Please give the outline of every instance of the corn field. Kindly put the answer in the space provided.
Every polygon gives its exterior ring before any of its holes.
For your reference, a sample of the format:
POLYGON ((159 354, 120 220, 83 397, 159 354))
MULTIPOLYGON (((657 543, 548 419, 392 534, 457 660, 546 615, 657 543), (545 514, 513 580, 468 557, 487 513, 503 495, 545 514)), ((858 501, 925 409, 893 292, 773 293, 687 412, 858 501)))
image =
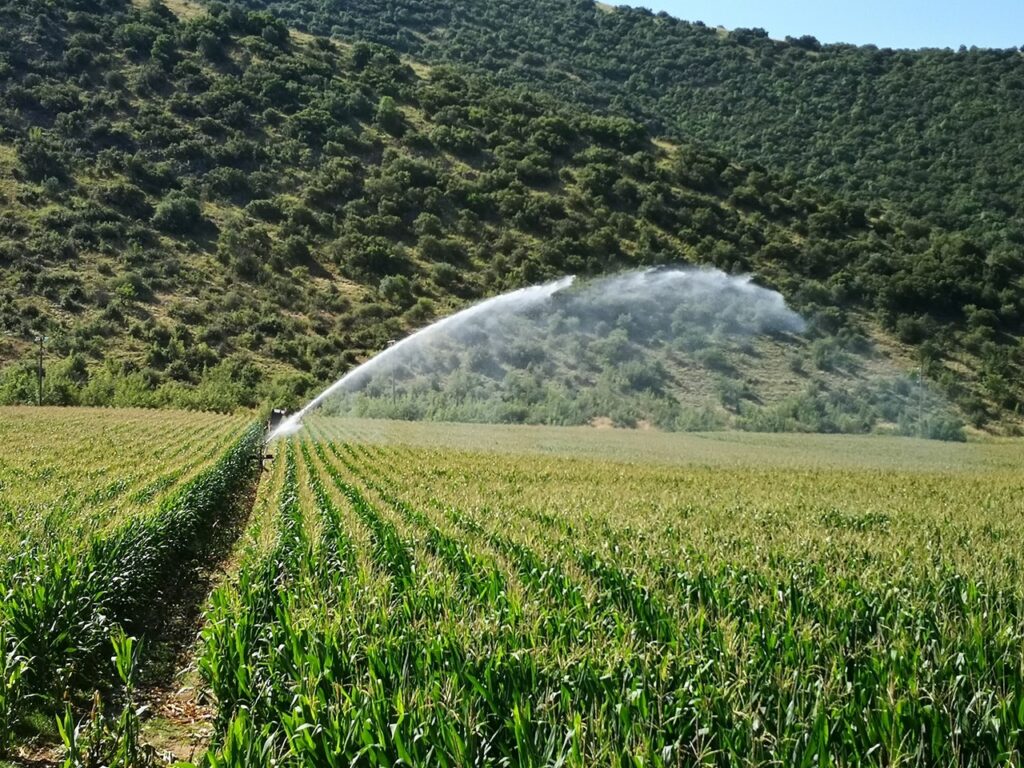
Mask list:
POLYGON ((161 500, 212 464, 246 426, 246 418, 137 410, 36 408, 0 408, 0 556, 24 546, 79 539, 115 529, 130 517, 154 510, 161 500))
POLYGON ((73 768, 141 768, 164 763, 146 740, 148 708, 138 680, 166 628, 163 614, 184 599, 194 599, 200 630, 186 663, 197 672, 213 736, 191 751, 194 766, 851 766, 1020 766, 1024 739, 1024 471, 1019 440, 947 445, 900 439, 783 435, 670 435, 619 430, 407 424, 315 417, 296 436, 273 443, 262 477, 263 431, 248 418, 167 412, 5 409, 0 424, 0 592, 0 758, 16 757, 40 717, 56 724, 61 764, 73 768), (207 599, 180 592, 199 567, 227 571, 207 599))
POLYGON ((256 477, 263 431, 245 419, 165 412, 34 409, 2 409, 0 423, 0 481, 4 490, 3 557, 0 568, 0 756, 11 752, 29 714, 50 716, 125 677, 110 661, 111 642, 130 631, 142 636, 160 624, 177 581, 208 554, 216 533, 256 477))
POLYGON ((959 446, 928 454, 916 441, 757 437, 740 446, 685 438, 659 460, 630 461, 614 438, 590 458, 581 431, 564 447, 545 442, 560 432, 471 429, 462 443, 441 448, 445 426, 404 428, 405 439, 388 440, 375 425, 320 419, 275 448, 275 460, 261 484, 237 577, 213 594, 202 633, 199 667, 218 711, 215 742, 200 762, 209 766, 453 766, 1020 765, 1024 735, 1024 480, 1019 443, 959 446))

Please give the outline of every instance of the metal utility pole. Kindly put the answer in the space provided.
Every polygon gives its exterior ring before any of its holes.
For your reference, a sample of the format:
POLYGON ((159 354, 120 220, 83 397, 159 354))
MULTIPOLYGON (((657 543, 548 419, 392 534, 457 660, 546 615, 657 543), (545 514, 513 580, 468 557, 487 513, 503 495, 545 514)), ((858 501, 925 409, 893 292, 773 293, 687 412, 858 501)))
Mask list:
POLYGON ((37 405, 42 406, 43 402, 43 383, 44 371, 43 366, 44 348, 44 344, 48 337, 39 334, 36 338, 38 345, 37 372, 37 405))
MULTIPOLYGON (((396 382, 395 378, 396 374, 396 365, 393 365, 390 372, 391 386, 391 400, 393 407, 397 401, 396 388, 396 382)), ((396 339, 390 339, 387 343, 388 349, 396 343, 396 339)))

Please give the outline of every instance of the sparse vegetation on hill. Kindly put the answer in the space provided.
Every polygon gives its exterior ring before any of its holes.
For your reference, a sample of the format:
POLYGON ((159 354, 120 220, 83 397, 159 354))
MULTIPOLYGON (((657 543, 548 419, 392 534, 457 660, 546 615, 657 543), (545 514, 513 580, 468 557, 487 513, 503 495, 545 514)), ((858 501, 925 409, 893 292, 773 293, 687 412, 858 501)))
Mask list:
POLYGON ((440 0, 393 0, 384 12, 375 0, 243 0, 243 6, 263 8, 319 34, 376 41, 431 62, 444 61, 495 74, 504 85, 532 84, 569 102, 634 117, 661 132, 716 147, 741 160, 753 160, 826 189, 841 191, 867 203, 894 199, 927 230, 929 225, 966 231, 1000 261, 1011 260, 1024 239, 1020 211, 1024 205, 1024 150, 1018 138, 1024 85, 1024 58, 1017 49, 895 50, 873 46, 823 45, 811 35, 774 41, 761 29, 722 30, 698 21, 685 21, 639 8, 613 7, 584 0, 440 0))

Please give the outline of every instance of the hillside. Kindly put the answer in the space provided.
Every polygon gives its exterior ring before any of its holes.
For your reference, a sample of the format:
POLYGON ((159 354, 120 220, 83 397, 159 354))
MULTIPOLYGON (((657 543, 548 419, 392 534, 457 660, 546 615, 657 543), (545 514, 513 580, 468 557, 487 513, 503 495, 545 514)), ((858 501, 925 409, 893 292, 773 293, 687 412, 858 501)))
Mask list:
POLYGON ((657 141, 636 121, 594 112, 482 74, 409 60, 371 43, 340 44, 295 33, 271 15, 217 7, 209 13, 154 3, 140 9, 119 0, 6 2, 0 3, 0 300, 1 402, 26 402, 35 398, 33 337, 46 334, 47 400, 54 403, 170 405, 217 408, 297 400, 388 341, 469 300, 565 273, 599 274, 623 266, 692 262, 755 275, 808 317, 820 346, 878 356, 885 349, 905 366, 920 364, 978 425, 1020 406, 1020 331, 1024 295, 1011 264, 995 260, 967 235, 924 225, 887 203, 857 204, 799 185, 792 178, 684 141, 657 141))
POLYGON ((392 0, 384 13, 374 0, 243 0, 246 6, 263 8, 319 34, 375 40, 429 61, 449 61, 496 74, 504 84, 530 83, 573 102, 635 117, 659 132, 698 141, 867 202, 888 199, 900 201, 911 214, 941 227, 967 229, 993 237, 989 242, 1019 247, 1024 236, 1019 212, 1024 204, 1024 150, 1018 127, 1024 112, 1024 57, 1016 50, 891 50, 872 46, 822 45, 812 36, 773 41, 760 29, 725 30, 640 9, 575 0, 542 0, 525 4, 510 0, 392 0), (1011 230, 998 234, 994 221, 1011 230), (979 215, 988 221, 974 228, 979 215))
MULTIPOLYGON (((903 213, 898 226, 918 243, 912 250, 932 249, 945 272, 946 288, 934 294, 908 289, 897 266, 887 260, 872 267, 896 278, 874 307, 884 312, 913 316, 916 327, 982 321, 970 308, 986 309, 987 333, 1000 344, 1020 336, 1024 233, 1024 148, 1018 128, 1024 115, 1024 56, 1017 50, 891 50, 873 46, 823 45, 811 36, 772 40, 760 29, 723 30, 699 21, 688 22, 646 10, 579 0, 543 0, 526 4, 504 0, 392 0, 385 8, 368 0, 242 0, 247 7, 264 8, 308 30, 345 39, 372 39, 429 62, 453 62, 474 71, 491 73, 503 85, 525 85, 586 108, 635 118, 658 134, 717 150, 733 159, 764 166, 817 196, 825 189, 872 211, 888 202, 903 213)), ((1003 381, 1014 378, 1005 365, 982 353, 990 361, 980 378, 990 380, 989 395, 1007 406, 1003 381)), ((916 329, 903 335, 907 340, 932 335, 916 329)), ((937 265, 929 258, 916 269, 929 272, 937 265)))

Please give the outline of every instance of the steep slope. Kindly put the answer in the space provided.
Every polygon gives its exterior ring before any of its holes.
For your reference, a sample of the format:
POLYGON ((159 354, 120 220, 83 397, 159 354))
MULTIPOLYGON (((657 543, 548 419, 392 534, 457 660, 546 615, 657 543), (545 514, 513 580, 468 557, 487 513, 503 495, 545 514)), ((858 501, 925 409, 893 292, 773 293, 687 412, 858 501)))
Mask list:
POLYGON ((1019 350, 991 303, 1020 311, 1019 285, 986 301, 990 268, 962 237, 918 231, 893 210, 855 205, 810 192, 767 172, 685 144, 655 143, 638 124, 559 104, 548 97, 443 67, 409 66, 388 49, 295 36, 277 18, 230 9, 176 14, 157 2, 141 10, 119 0, 9 1, 0 4, 0 230, 2 358, 10 363, 0 379, 0 400, 22 401, 34 398, 33 335, 49 335, 46 398, 53 402, 168 404, 224 408, 268 399, 293 401, 356 360, 437 314, 473 298, 566 272, 599 273, 625 264, 702 263, 754 274, 779 289, 836 345, 860 345, 882 325, 897 329, 925 365, 979 422, 1018 403, 1019 350), (943 305, 941 322, 920 313, 943 305), (958 319, 972 302, 967 327, 958 319))

